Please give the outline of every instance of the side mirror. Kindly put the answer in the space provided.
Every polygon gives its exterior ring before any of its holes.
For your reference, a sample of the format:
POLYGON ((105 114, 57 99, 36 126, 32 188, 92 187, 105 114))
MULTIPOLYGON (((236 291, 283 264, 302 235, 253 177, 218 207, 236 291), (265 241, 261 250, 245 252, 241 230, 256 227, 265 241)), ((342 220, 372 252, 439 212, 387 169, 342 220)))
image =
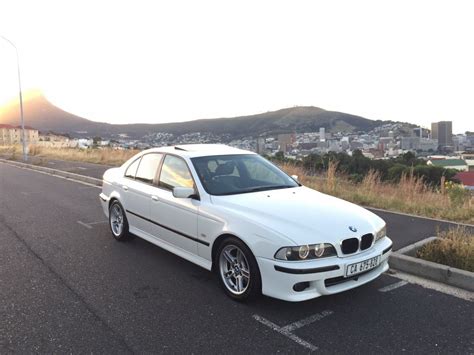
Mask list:
POLYGON ((173 190, 173 196, 176 198, 189 198, 196 194, 194 188, 186 187, 174 187, 173 190))
POLYGON ((291 175, 291 178, 295 179, 294 180, 298 182, 298 175, 291 175))

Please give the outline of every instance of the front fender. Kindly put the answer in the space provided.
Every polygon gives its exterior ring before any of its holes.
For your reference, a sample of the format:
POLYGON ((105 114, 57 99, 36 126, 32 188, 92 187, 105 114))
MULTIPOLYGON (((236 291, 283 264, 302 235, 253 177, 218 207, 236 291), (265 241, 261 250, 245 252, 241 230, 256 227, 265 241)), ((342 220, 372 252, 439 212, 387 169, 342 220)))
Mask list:
POLYGON ((272 259, 277 250, 283 246, 288 246, 295 245, 292 240, 277 232, 270 227, 263 225, 245 217, 245 215, 235 213, 227 209, 220 208, 216 211, 209 209, 201 209, 198 224, 198 232, 200 236, 204 235, 209 238, 210 246, 199 246, 199 254, 208 260, 212 262, 212 250, 217 239, 224 235, 232 235, 242 240, 250 249, 255 257, 260 257, 272 259))

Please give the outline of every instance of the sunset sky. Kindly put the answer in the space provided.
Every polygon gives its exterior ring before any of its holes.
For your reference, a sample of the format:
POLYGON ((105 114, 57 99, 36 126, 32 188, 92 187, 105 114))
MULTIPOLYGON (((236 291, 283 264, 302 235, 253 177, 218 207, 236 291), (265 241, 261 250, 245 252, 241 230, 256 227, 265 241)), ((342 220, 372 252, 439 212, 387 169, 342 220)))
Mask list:
MULTIPOLYGON (((24 89, 38 88, 56 105, 72 113, 94 120, 116 123, 181 121, 202 118, 228 117, 262 112, 298 105, 309 105, 360 115, 371 119, 400 120, 428 126, 432 121, 452 120, 455 133, 474 129, 474 1, 237 1, 44 1, 3 0, 0 4, 0 34, 12 40, 20 51, 24 89)), ((13 49, 0 38, 0 104, 17 96, 16 63, 13 49)))

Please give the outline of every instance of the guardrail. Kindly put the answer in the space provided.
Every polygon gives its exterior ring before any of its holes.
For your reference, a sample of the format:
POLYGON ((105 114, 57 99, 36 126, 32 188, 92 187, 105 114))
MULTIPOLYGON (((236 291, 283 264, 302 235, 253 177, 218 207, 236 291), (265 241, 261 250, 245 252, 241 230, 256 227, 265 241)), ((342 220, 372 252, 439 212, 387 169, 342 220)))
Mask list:
POLYGON ((60 170, 44 167, 32 164, 24 163, 11 160, 4 159, 0 159, 0 162, 15 166, 22 168, 39 171, 52 175, 59 176, 68 179, 84 182, 97 186, 102 186, 102 180, 100 179, 78 174, 60 170))

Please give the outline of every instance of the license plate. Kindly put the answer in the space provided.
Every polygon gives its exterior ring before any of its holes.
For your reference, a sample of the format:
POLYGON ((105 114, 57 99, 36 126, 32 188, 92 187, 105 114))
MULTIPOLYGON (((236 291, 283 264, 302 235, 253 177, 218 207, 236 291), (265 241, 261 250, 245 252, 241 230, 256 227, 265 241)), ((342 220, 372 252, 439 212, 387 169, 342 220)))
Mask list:
POLYGON ((351 264, 346 267, 346 273, 345 275, 346 277, 361 273, 362 272, 372 269, 379 265, 381 257, 382 256, 377 256, 357 263, 351 264))

